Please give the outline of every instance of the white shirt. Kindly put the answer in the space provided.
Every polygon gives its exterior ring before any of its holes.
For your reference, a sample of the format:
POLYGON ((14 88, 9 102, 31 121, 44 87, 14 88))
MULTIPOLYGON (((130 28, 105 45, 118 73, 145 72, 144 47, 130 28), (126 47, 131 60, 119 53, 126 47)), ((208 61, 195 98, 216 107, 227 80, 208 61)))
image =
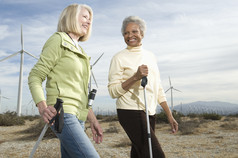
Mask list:
POLYGON ((159 70, 157 64, 156 58, 153 53, 143 49, 140 45, 139 47, 128 47, 114 55, 111 61, 109 72, 108 81, 109 79, 108 87, 108 91, 112 98, 117 98, 116 105, 117 103, 117 109, 145 110, 144 93, 143 88, 141 85, 141 81, 138 81, 130 87, 131 88, 127 91, 122 88, 122 83, 128 79, 136 73, 139 66, 143 64, 148 66, 149 71, 147 78, 148 78, 148 82, 146 86, 146 98, 148 109, 150 115, 155 115, 156 111, 157 104, 166 101, 166 97, 163 89, 161 83, 159 70))

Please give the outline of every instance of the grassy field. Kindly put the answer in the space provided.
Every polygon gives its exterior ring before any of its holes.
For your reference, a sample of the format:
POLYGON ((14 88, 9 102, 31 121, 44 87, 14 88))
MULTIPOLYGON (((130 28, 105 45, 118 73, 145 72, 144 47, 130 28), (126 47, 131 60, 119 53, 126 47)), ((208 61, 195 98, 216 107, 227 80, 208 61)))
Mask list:
MULTIPOLYGON (((212 157, 221 158, 238 158, 238 116, 222 116, 215 114, 205 114, 199 115, 193 114, 186 116, 174 113, 175 118, 179 123, 179 132, 174 135, 170 134, 170 129, 163 111, 157 115, 156 134, 160 143, 168 158, 190 158, 203 157, 208 158, 212 157)), ((33 116, 27 116, 17 117, 15 113, 9 112, 0 115, 0 158, 16 158, 29 157, 31 151, 43 128, 44 124, 39 116, 31 117, 33 116)), ((117 120, 117 116, 101 116, 97 116, 104 131, 104 141, 100 144, 94 144, 96 149, 102 158, 125 158, 130 156, 130 141, 117 120)), ((48 130, 35 155, 36 158, 46 157, 49 158, 60 158, 60 148, 59 141, 50 130, 48 130)), ((86 125, 86 132, 91 140, 91 131, 87 122, 86 125)))

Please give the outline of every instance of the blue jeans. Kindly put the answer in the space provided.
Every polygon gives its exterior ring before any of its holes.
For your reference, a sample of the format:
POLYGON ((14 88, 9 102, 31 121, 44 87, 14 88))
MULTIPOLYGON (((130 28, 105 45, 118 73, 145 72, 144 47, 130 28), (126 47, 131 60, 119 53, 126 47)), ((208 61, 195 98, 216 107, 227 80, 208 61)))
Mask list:
POLYGON ((51 126, 51 128, 60 140, 61 146, 61 157, 64 158, 98 158, 100 157, 90 140, 84 131, 84 121, 82 121, 78 120, 76 116, 71 114, 65 113, 64 114, 64 126, 61 133, 57 133, 54 129, 54 126, 51 126))

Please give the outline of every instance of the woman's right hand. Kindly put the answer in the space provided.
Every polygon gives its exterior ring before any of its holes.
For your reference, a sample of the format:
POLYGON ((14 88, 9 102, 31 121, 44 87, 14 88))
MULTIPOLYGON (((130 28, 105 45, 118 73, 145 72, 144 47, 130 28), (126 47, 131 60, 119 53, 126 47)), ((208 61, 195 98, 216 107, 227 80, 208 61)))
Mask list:
POLYGON ((45 123, 49 123, 49 122, 57 113, 56 109, 52 106, 47 106, 46 102, 44 101, 42 101, 38 103, 37 106, 40 114, 45 123))
POLYGON ((142 79, 143 77, 148 75, 148 69, 147 65, 143 65, 139 66, 135 75, 135 78, 138 80, 142 79))
POLYGON ((136 73, 131 77, 124 82, 122 84, 122 88, 127 91, 134 83, 142 79, 142 77, 147 76, 148 74, 148 69, 147 65, 142 65, 140 66, 139 66, 136 73))

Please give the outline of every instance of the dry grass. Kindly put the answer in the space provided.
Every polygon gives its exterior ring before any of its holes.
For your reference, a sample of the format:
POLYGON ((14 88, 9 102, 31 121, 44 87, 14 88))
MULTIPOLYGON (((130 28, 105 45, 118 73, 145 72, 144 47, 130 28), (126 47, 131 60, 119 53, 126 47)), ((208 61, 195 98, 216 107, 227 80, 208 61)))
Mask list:
POLYGON ((129 138, 122 138, 124 139, 120 140, 121 141, 117 143, 119 144, 116 144, 112 147, 116 148, 122 147, 126 148, 124 147, 130 148, 131 144, 131 140, 130 142, 129 138))
MULTIPOLYGON (((234 158, 238 158, 238 134, 237 130, 238 124, 238 117, 222 117, 221 120, 205 120, 202 118, 194 118, 182 117, 179 126, 179 131, 176 135, 169 134, 170 127, 168 124, 162 123, 156 125, 156 134, 161 145, 166 154, 167 157, 172 158, 203 157, 234 158)), ((32 121, 26 120, 25 125, 9 126, 0 126, 0 158, 17 158, 28 157, 39 135, 39 131, 42 130, 44 123, 40 125, 40 120, 38 119, 32 121)), ((102 158, 122 158, 129 157, 130 153, 130 145, 131 143, 118 121, 112 120, 114 121, 104 121, 111 119, 107 118, 101 120, 100 123, 104 131, 104 140, 102 144, 93 144, 102 158)), ((51 138, 49 139, 44 139, 40 144, 35 155, 35 158, 40 158, 44 157, 51 158, 60 158, 60 149, 59 140, 56 138, 51 138)), ((91 130, 87 128, 86 132, 92 141, 91 130)), ((88 122, 85 127, 89 127, 88 122)))
POLYGON ((104 133, 119 133, 120 130, 119 129, 113 121, 112 123, 110 123, 108 128, 106 129, 105 129, 104 133))
POLYGON ((226 130, 238 130, 238 124, 236 123, 228 122, 230 123, 225 123, 219 126, 225 129, 226 130))
MULTIPOLYGON (((45 125, 45 123, 42 119, 38 118, 40 119, 36 120, 36 124, 33 124, 33 125, 29 127, 24 130, 17 132, 21 134, 25 134, 27 136, 23 137, 20 137, 19 140, 30 140, 38 138, 38 137, 41 133, 41 132, 45 125)), ((44 136, 44 139, 47 139, 56 138, 55 134, 53 132, 50 128, 48 128, 44 136)))

